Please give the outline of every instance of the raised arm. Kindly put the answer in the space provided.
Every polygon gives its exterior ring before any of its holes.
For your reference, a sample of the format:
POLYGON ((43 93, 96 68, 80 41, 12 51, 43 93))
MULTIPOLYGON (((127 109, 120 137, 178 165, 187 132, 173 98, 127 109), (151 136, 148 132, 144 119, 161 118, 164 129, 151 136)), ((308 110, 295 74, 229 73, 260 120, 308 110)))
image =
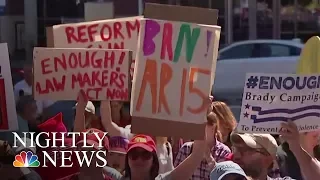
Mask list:
POLYGON ((78 102, 76 106, 76 112, 74 126, 74 132, 81 132, 85 130, 85 108, 87 104, 88 100, 88 99, 84 91, 83 90, 79 90, 81 91, 78 94, 78 102))
POLYGON ((310 155, 308 152, 303 149, 299 141, 299 132, 297 126, 291 121, 287 122, 289 123, 282 123, 282 128, 284 129, 280 132, 282 136, 282 137, 289 145, 290 150, 292 151, 296 158, 299 164, 301 172, 305 178, 307 180, 316 180, 320 175, 320 165, 318 160, 310 155))
MULTIPOLYGON (((206 150, 209 148, 208 143, 206 143, 207 138, 207 134, 204 140, 199 141, 199 140, 194 141, 192 145, 192 151, 190 155, 187 155, 191 150, 183 150, 183 148, 186 148, 191 146, 187 144, 189 143, 185 143, 178 153, 178 156, 179 156, 180 153, 180 157, 178 157, 177 158, 175 162, 175 169, 162 177, 162 179, 179 180, 189 179, 201 163, 201 162, 204 158, 206 154, 206 150), (185 159, 185 156, 189 156, 187 157, 185 159)), ((211 154, 209 153, 210 158, 206 158, 206 160, 210 167, 216 166, 215 165, 215 161, 211 154)), ((212 112, 212 108, 211 103, 212 97, 210 97, 207 102, 209 107, 208 110, 208 115, 212 112)), ((188 142, 191 143, 193 142, 188 142)))
POLYGON ((206 144, 205 141, 198 141, 196 140, 193 144, 193 146, 192 153, 177 166, 174 170, 170 172, 170 180, 174 180, 189 179, 200 164, 203 159, 205 151, 206 147, 205 149, 206 144))
POLYGON ((101 107, 101 116, 102 124, 105 130, 108 132, 110 136, 120 136, 129 139, 131 139, 133 136, 130 129, 126 129, 118 126, 117 124, 112 121, 110 101, 105 100, 107 101, 102 101, 101 104, 100 109, 101 107))

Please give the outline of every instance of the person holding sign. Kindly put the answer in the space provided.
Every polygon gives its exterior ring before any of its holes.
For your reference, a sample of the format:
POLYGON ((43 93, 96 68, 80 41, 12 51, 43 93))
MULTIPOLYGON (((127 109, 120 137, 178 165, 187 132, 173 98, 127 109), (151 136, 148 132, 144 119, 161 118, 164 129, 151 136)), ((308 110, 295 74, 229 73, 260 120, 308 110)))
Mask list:
MULTIPOLYGON (((102 101, 101 104, 101 113, 102 123, 105 129, 108 131, 109 135, 114 136, 120 136, 127 139, 131 139, 135 136, 131 132, 131 125, 129 125, 125 128, 119 126, 115 123, 112 120, 111 114, 112 115, 111 105, 115 105, 115 103, 114 102, 106 101, 102 101)), ((159 173, 165 173, 169 171, 173 170, 173 159, 172 148, 166 137, 156 137, 156 144, 157 154, 160 161, 159 162, 159 173)))
POLYGON ((281 124, 282 128, 282 132, 281 130, 280 133, 283 139, 287 142, 301 169, 302 178, 301 179, 311 180, 316 179, 320 176, 320 162, 306 149, 304 147, 302 143, 299 139, 301 139, 301 134, 299 134, 299 131, 296 124, 291 121, 289 121, 289 122, 281 124))
MULTIPOLYGON (((301 172, 301 170, 298 162, 292 151, 290 146, 289 146, 288 142, 284 142, 278 147, 277 156, 278 161, 280 168, 280 172, 281 176, 291 176, 292 178, 299 179, 303 179, 301 172)), ((314 149, 318 143, 319 132, 315 131, 311 132, 307 132, 299 134, 299 138, 298 138, 301 143, 301 147, 309 154, 314 158, 315 158, 314 149)))
POLYGON ((159 174, 159 163, 156 152, 156 146, 154 141, 150 136, 142 135, 137 135, 129 142, 128 149, 126 159, 126 164, 125 175, 119 180, 172 180, 176 180, 189 179, 196 168, 200 163, 205 151, 204 150, 206 146, 205 141, 194 141, 194 147, 193 152, 177 167, 175 169, 164 174, 159 174))

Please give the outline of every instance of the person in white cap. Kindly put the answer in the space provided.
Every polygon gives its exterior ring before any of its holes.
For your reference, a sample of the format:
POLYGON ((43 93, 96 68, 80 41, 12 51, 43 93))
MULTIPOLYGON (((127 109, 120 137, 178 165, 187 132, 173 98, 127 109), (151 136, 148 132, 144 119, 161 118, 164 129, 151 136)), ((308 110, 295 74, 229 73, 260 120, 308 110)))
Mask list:
POLYGON ((227 161, 223 162, 217 163, 215 167, 210 174, 210 180, 247 180, 246 174, 245 173, 241 167, 237 164, 231 161, 227 161))
MULTIPOLYGON (((274 137, 269 134, 250 134, 246 133, 242 134, 236 133, 231 133, 231 139, 234 156, 233 161, 240 165, 246 174, 254 179, 265 180, 271 180, 273 179, 267 176, 269 169, 273 167, 273 163, 276 158, 276 154, 278 145, 274 137)), ((286 177, 288 180, 292 178, 286 177)))

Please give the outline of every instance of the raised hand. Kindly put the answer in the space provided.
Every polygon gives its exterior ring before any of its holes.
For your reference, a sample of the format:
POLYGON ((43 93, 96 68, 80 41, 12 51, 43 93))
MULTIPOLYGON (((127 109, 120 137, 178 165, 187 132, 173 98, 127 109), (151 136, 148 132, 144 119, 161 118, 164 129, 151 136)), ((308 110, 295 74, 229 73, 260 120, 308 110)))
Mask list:
POLYGON ((280 132, 281 138, 287 142, 289 144, 290 148, 290 149, 295 148, 299 148, 300 146, 299 136, 299 132, 297 127, 296 124, 289 120, 287 123, 281 123, 281 128, 280 132))
POLYGON ((82 109, 85 109, 86 105, 87 107, 88 98, 84 91, 84 90, 81 89, 78 94, 77 103, 78 103, 77 106, 82 109))
POLYGON ((110 106, 111 104, 111 110, 115 112, 120 112, 121 109, 123 105, 123 103, 119 101, 111 101, 110 106))

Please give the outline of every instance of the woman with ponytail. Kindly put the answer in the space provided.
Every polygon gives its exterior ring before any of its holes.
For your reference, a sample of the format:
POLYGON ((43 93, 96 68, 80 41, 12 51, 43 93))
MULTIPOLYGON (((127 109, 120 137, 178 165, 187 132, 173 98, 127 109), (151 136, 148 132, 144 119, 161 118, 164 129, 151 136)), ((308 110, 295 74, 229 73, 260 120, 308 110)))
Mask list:
POLYGON ((220 142, 221 142, 228 146, 229 147, 231 147, 230 135, 232 131, 236 128, 237 124, 237 122, 232 112, 228 106, 223 102, 219 101, 214 101, 212 104, 212 111, 216 114, 217 118, 217 123, 219 127, 219 132, 222 138, 220 142))

